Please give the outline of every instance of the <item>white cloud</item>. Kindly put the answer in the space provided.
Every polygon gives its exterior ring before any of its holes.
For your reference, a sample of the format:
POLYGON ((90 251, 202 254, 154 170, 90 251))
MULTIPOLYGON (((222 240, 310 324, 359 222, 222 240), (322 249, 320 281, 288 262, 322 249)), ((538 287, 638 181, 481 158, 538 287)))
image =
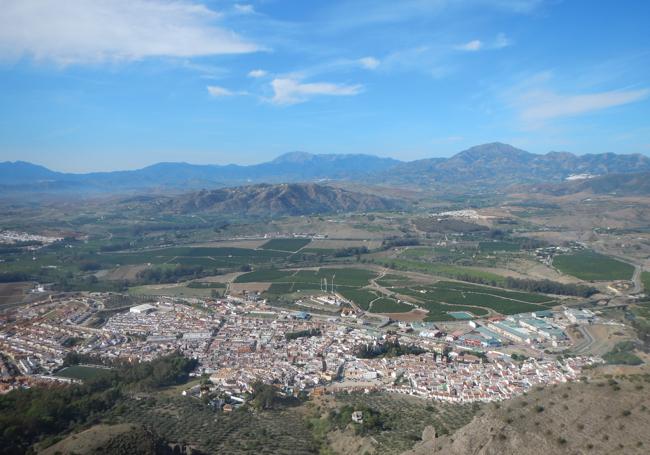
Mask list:
POLYGON ((0 57, 9 58, 31 57, 37 60, 47 60, 62 64, 97 63, 107 61, 135 60, 154 56, 187 57, 206 55, 247 53, 259 50, 258 46, 243 39, 233 32, 213 24, 221 16, 204 6, 189 0, 31 0, 3 0, 0 18, 0 57))
POLYGON ((223 87, 212 85, 214 86, 207 86, 207 90, 210 95, 214 97, 218 97, 231 96, 235 95, 235 93, 223 87))
POLYGON ((249 77, 256 78, 261 78, 267 75, 268 73, 267 71, 260 69, 254 69, 256 70, 251 70, 248 74, 249 77))
POLYGON ((521 108, 521 117, 527 122, 541 122, 557 118, 581 115, 642 100, 650 95, 650 90, 645 89, 637 90, 621 90, 579 95, 562 95, 549 91, 538 90, 522 94, 518 101, 521 108))
POLYGON ((380 65, 380 61, 374 57, 368 56, 369 57, 364 57, 358 60, 362 67, 363 67, 370 70, 375 69, 380 65))
POLYGON ((479 40, 473 40, 466 43, 456 46, 456 49, 464 51, 473 52, 479 51, 483 47, 483 43, 479 40))
POLYGON ((255 12, 254 6, 250 4, 235 4, 234 7, 235 11, 241 14, 254 14, 255 12))
POLYGON ((276 78, 271 83, 274 94, 271 101, 276 104, 286 105, 304 102, 315 96, 323 95, 336 96, 347 96, 356 95, 362 91, 362 85, 347 85, 322 82, 314 83, 302 83, 299 79, 291 78, 276 78))

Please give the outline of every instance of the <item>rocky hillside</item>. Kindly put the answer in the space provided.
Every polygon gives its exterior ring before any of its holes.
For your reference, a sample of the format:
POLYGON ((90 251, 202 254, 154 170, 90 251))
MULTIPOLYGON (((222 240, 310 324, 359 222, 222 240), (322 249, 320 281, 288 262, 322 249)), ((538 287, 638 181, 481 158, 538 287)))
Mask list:
POLYGON ((270 185, 265 184, 214 190, 204 190, 172 198, 159 199, 156 203, 159 209, 180 213, 215 212, 230 214, 265 215, 302 215, 320 213, 371 211, 391 210, 403 208, 405 204, 399 200, 381 197, 374 195, 350 191, 328 186, 310 183, 270 185))
POLYGON ((432 440, 433 436, 431 429, 423 435, 424 440, 404 455, 422 455, 426 454, 455 455, 475 454, 488 455, 586 454, 647 454, 650 449, 650 433, 646 430, 650 424, 650 395, 644 391, 650 387, 649 378, 638 375, 635 381, 618 379, 602 379, 590 384, 576 383, 536 390, 519 398, 489 405, 468 424, 451 435, 432 440))

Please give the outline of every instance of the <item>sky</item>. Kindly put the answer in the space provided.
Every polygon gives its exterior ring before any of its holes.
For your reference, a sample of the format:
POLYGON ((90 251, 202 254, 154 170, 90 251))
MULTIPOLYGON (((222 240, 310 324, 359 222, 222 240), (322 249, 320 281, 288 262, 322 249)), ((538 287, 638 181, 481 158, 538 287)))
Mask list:
POLYGON ((643 0, 397 0, 281 1, 153 0, 0 0, 0 161, 27 160, 59 171, 80 172, 137 168, 163 161, 181 161, 200 164, 259 163, 291 151, 318 153, 364 153, 406 160, 447 156, 477 144, 500 141, 534 152, 565 151, 576 153, 650 153, 650 2, 643 0))

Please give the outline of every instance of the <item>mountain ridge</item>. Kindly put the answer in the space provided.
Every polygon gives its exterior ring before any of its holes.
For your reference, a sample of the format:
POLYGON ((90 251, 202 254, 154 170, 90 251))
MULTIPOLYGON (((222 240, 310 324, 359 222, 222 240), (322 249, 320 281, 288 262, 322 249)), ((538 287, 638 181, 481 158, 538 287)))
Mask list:
MULTIPOLYGON (((402 209, 407 205, 399 199, 387 198, 371 194, 351 191, 340 188, 312 183, 290 183, 286 184, 262 184, 193 192, 173 197, 163 197, 156 199, 143 201, 144 205, 154 210, 184 214, 210 212, 218 212, 224 214, 241 214, 261 216, 272 215, 287 215, 294 216, 324 213, 393 210, 402 209)), ((127 203, 133 202, 133 197, 123 202, 127 203)))
POLYGON ((252 183, 308 182, 334 180, 370 183, 380 182, 385 185, 436 188, 499 189, 512 185, 562 181, 570 175, 585 173, 596 175, 650 171, 650 158, 640 154, 620 154, 610 153, 577 155, 567 152, 549 152, 545 154, 534 154, 507 144, 495 142, 471 147, 447 158, 430 158, 406 162, 364 154, 313 154, 305 152, 291 152, 283 154, 270 161, 251 165, 230 164, 226 165, 167 162, 156 163, 140 169, 79 174, 56 172, 39 165, 23 162, 0 162, 0 189, 17 192, 32 191, 64 191, 117 192, 121 191, 188 190, 234 186, 252 183))

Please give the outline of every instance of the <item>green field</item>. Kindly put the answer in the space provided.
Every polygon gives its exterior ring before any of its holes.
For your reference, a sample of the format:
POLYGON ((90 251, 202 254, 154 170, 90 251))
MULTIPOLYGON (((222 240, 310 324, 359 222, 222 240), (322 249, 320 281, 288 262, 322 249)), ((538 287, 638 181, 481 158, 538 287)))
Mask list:
POLYGON ((393 290, 400 294, 409 296, 420 302, 421 306, 429 310, 428 320, 449 320, 453 317, 447 313, 452 311, 467 311, 479 316, 487 315, 489 309, 507 315, 544 309, 546 308, 538 304, 551 300, 542 295, 505 291, 484 286, 442 281, 429 286, 418 286, 406 288, 397 288, 393 290))
POLYGON ((57 376, 74 379, 85 380, 90 380, 95 379, 108 374, 109 370, 105 368, 85 366, 79 365, 74 365, 62 369, 57 372, 56 375, 57 376))
POLYGON ((414 307, 405 303, 401 303, 394 299, 382 297, 373 301, 372 306, 370 311, 373 313, 395 313, 406 312, 411 311, 414 307))
POLYGON ((352 301, 365 311, 369 309, 370 302, 378 298, 379 295, 369 290, 363 289, 339 289, 338 292, 345 298, 352 301))
POLYGON ((556 256, 553 261, 553 265, 561 272, 584 280, 591 281, 628 280, 633 276, 634 268, 632 265, 592 251, 580 251, 571 254, 567 254, 556 256))
POLYGON ((267 250, 276 250, 290 252, 295 252, 308 245, 311 241, 310 239, 292 238, 285 239, 272 239, 265 243, 260 248, 267 250))
POLYGON ((129 294, 136 296, 140 295, 149 296, 161 296, 193 298, 207 298, 213 295, 213 289, 220 297, 223 293, 223 290, 225 290, 225 286, 212 288, 208 287, 201 287, 187 286, 182 284, 174 285, 165 284, 163 285, 156 284, 152 285, 133 286, 128 289, 129 294))
POLYGON ((520 250, 520 245, 514 242, 500 241, 483 241, 479 243, 479 249, 483 252, 499 252, 506 251, 511 252, 520 250))
POLYGON ((238 276, 234 281, 238 283, 259 282, 284 283, 308 283, 320 285, 321 280, 325 277, 330 285, 333 279, 336 286, 357 287, 362 287, 367 285, 370 279, 375 277, 377 273, 366 269, 348 268, 321 268, 317 270, 286 270, 264 269, 251 272, 238 276))
POLYGON ((505 277, 489 272, 469 267, 457 266, 438 263, 421 262, 417 261, 400 259, 382 261, 383 265, 399 270, 414 271, 463 280, 464 279, 480 279, 497 284, 501 284, 505 283, 505 277))

